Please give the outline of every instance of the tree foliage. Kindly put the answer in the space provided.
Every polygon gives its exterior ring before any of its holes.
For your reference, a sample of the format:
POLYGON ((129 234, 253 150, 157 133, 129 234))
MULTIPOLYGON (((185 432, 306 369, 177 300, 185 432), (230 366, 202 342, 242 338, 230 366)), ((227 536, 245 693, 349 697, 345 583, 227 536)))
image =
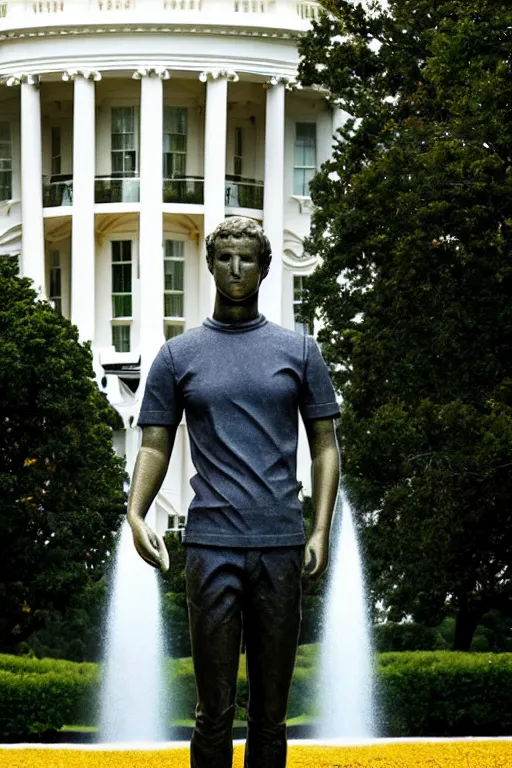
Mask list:
POLYGON ((93 381, 92 359, 89 346, 79 344, 76 328, 56 313, 48 303, 38 300, 27 279, 18 279, 12 259, 0 259, 0 504, 0 601, 2 608, 0 623, 0 649, 7 650, 17 644, 42 625, 49 612, 65 610, 72 598, 91 580, 99 579, 124 509, 123 462, 113 454, 111 431, 118 418, 93 381))
POLYGON ((332 161, 326 162, 310 188, 316 209, 307 250, 324 260, 309 282, 308 307, 317 307, 325 325, 319 337, 344 401, 340 435, 344 479, 364 533, 373 597, 383 599, 395 621, 410 613, 416 620, 436 624, 448 608, 457 612, 455 648, 468 649, 478 618, 491 608, 510 610, 512 547, 512 207, 512 8, 508 3, 485 0, 390 0, 389 4, 328 3, 329 11, 300 42, 302 84, 327 87, 332 102, 352 116, 340 131, 332 161))

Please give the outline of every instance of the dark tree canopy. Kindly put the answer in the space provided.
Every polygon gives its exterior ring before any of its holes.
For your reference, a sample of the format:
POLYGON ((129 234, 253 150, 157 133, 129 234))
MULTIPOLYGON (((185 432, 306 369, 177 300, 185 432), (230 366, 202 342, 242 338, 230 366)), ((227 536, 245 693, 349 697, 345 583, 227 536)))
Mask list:
POLYGON ((468 649, 478 618, 490 608, 512 609, 512 5, 488 0, 391 0, 386 11, 377 3, 368 8, 348 2, 327 4, 330 10, 300 42, 302 84, 327 87, 332 102, 354 117, 341 130, 333 158, 313 181, 312 196, 316 209, 307 249, 324 260, 309 282, 309 309, 316 307, 325 324, 320 339, 344 400, 340 439, 344 479, 363 531, 373 596, 384 600, 395 620, 411 614, 416 620, 436 624, 448 609, 458 612, 454 647, 468 649))
POLYGON ((125 502, 123 461, 113 454, 111 433, 119 418, 93 381, 92 359, 89 346, 79 344, 76 328, 57 314, 47 302, 39 302, 27 279, 18 279, 13 261, 2 257, 0 261, 0 481, 0 650, 8 650, 41 626, 49 612, 65 610, 72 597, 89 582, 100 578, 105 558, 113 543, 113 534, 119 525, 125 502))

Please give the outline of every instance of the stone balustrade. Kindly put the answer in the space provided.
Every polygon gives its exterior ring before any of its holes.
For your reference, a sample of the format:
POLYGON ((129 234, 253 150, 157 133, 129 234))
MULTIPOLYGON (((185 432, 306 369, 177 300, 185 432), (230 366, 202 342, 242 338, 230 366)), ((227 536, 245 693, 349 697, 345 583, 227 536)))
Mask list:
POLYGON ((181 23, 186 23, 186 18, 193 15, 195 23, 201 23, 201 16, 205 17, 205 23, 234 26, 241 24, 247 25, 249 16, 256 21, 258 27, 268 16, 268 25, 300 31, 307 28, 312 20, 319 16, 321 5, 313 0, 0 0, 0 33, 25 29, 78 25, 83 24, 99 25, 108 18, 109 24, 140 23, 167 23, 174 18, 181 23))

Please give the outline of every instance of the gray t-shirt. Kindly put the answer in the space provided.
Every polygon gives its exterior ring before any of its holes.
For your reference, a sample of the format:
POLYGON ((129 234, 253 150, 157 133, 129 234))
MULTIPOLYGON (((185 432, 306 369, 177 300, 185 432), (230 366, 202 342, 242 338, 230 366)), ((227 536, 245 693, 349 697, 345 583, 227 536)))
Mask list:
POLYGON ((231 325, 208 319, 202 325, 166 342, 155 358, 148 377, 138 425, 178 425, 185 410, 193 463, 197 473, 190 482, 195 495, 189 509, 184 541, 189 544, 238 547, 296 546, 304 543, 304 532, 296 469, 299 410, 305 420, 338 416, 339 411, 328 371, 315 340, 269 322, 261 315, 253 321, 231 325))

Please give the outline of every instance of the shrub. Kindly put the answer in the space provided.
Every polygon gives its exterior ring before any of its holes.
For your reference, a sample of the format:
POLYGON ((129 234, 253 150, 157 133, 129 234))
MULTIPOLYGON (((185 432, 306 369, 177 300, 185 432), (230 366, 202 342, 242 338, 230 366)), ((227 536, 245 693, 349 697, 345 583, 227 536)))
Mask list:
POLYGON ((512 654, 494 654, 451 652, 412 652, 381 654, 379 661, 380 708, 383 734, 390 736, 424 736, 497 735, 510 733, 512 728, 512 654))
MULTIPOLYGON (((377 667, 380 711, 380 734, 388 736, 417 736, 498 735, 512 732, 512 654, 455 653, 441 652, 386 653, 379 656, 377 667)), ((99 665, 83 664, 51 659, 40 660, 0 655, 0 735, 18 737, 68 725, 96 724, 98 711, 99 665)), ((296 667, 291 689, 288 714, 290 718, 302 715, 314 717, 316 704, 316 673, 318 646, 301 646, 298 651, 296 667)), ((168 659, 166 673, 173 720, 193 719, 196 700, 196 692, 192 661, 188 659, 168 659)), ((236 707, 236 719, 245 719, 248 693, 245 671, 245 657, 241 657, 236 707)))

